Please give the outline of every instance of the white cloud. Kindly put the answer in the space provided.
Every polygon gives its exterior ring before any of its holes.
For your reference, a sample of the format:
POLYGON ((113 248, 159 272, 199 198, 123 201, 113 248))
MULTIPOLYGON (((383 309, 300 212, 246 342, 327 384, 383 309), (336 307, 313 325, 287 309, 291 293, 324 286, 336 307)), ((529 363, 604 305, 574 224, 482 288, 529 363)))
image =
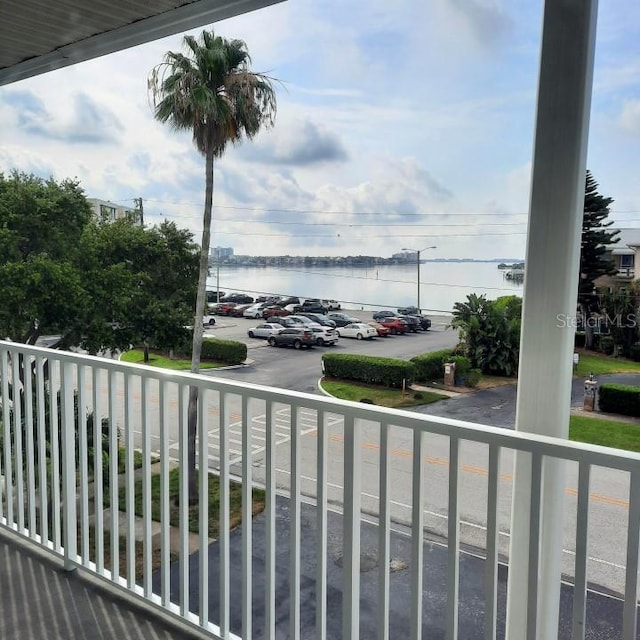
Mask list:
POLYGON ((628 100, 624 102, 618 119, 619 125, 623 130, 636 134, 640 132, 640 99, 635 100, 628 100))

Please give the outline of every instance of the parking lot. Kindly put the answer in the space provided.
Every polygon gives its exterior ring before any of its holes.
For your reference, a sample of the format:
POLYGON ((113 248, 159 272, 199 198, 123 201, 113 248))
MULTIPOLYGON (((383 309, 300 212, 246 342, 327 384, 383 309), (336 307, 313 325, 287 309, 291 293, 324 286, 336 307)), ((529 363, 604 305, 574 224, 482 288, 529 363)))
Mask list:
MULTIPOLYGON (((322 354, 326 352, 337 353, 355 353, 405 359, 421 354, 455 346, 457 342, 457 332, 447 327, 450 317, 432 316, 432 328, 428 331, 364 340, 341 338, 335 346, 316 347, 298 350, 287 348, 270 347, 264 339, 248 338, 247 331, 261 322, 253 319, 216 316, 216 326, 205 331, 205 335, 230 340, 237 340, 246 343, 248 348, 248 366, 224 370, 212 370, 211 375, 305 392, 317 392, 317 383, 322 374, 321 365, 322 354)), ((366 322, 372 319, 373 312, 352 309, 346 311, 366 322)))

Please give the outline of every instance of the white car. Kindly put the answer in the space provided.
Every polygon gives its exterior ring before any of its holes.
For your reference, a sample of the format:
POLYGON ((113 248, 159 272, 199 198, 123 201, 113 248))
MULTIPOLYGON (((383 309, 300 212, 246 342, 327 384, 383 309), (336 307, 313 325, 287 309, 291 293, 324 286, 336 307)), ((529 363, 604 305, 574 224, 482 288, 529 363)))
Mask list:
POLYGON ((341 306, 340 303, 335 300, 327 300, 323 299, 322 301, 321 299, 321 304, 330 311, 337 311, 341 310, 341 306))
POLYGON ((313 332, 316 345, 320 346, 327 345, 334 345, 339 341, 339 337, 335 329, 330 327, 314 324, 309 326, 313 332))
POLYGON ((355 338, 359 340, 366 339, 371 339, 377 336, 377 330, 373 327, 365 323, 352 323, 336 329, 336 333, 338 333, 339 337, 344 337, 355 338))
POLYGON ((305 316, 296 315, 294 314, 286 317, 290 321, 300 325, 304 325, 310 327, 318 327, 322 325, 305 316))
POLYGON ((268 339, 272 335, 282 331, 286 328, 279 324, 273 323, 262 323, 248 330, 247 333, 250 338, 261 338, 268 339))
POLYGON ((245 309, 243 313, 243 317, 250 318, 258 319, 262 318, 262 313, 266 303, 257 303, 245 309))
POLYGON ((212 327, 216 324, 215 316, 210 313, 206 311, 205 312, 203 316, 203 327, 207 328, 208 327, 212 327))

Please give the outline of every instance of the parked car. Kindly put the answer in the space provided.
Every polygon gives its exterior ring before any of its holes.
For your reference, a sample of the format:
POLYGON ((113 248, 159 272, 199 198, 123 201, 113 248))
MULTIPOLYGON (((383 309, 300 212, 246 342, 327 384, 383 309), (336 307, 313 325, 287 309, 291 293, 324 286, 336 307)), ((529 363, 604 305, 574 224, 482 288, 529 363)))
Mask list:
POLYGON ((415 316, 409 315, 399 315, 398 317, 406 322, 408 327, 411 332, 416 332, 421 329, 420 323, 419 319, 415 316))
POLYGON ((263 319, 267 319, 273 317, 278 317, 291 315, 289 311, 279 306, 274 305, 272 306, 268 306, 263 309, 262 315, 263 319))
POLYGON ((205 312, 203 316, 203 327, 210 327, 214 326, 216 321, 214 316, 206 311, 205 312))
POLYGON ((339 341, 339 337, 334 328, 323 326, 314 325, 310 327, 313 333, 316 345, 320 346, 327 345, 334 345, 339 341))
POLYGON ((382 310, 375 312, 373 315, 373 320, 379 321, 384 318, 397 316, 396 312, 395 312, 388 310, 382 310))
POLYGON ((207 304, 214 304, 220 301, 226 294, 224 291, 207 290, 206 293, 207 304))
POLYGON ((299 298, 295 296, 289 296, 287 297, 283 297, 278 299, 277 304, 284 307, 284 306, 292 304, 298 305, 302 304, 299 298))
POLYGON ((314 326, 318 325, 323 326, 314 320, 302 315, 298 314, 294 314, 288 317, 288 318, 304 325, 309 326, 314 326))
POLYGON ((336 327, 340 327, 345 326, 349 324, 362 322, 359 318, 356 318, 340 312, 330 312, 327 317, 332 320, 336 323, 336 327))
POLYGON ((387 327, 378 322, 374 321, 367 323, 375 329, 376 329, 378 336, 383 337, 388 337, 390 334, 390 328, 387 327))
POLYGON ((250 338, 263 338, 268 339, 272 335, 280 332, 284 330, 284 328, 282 325, 275 323, 261 323, 252 328, 247 331, 247 333, 250 338))
POLYGON ((366 339, 371 339, 377 336, 378 334, 375 328, 366 323, 360 322, 355 322, 335 329, 339 337, 355 338, 359 340, 366 339))
POLYGON ((321 300, 322 305, 328 309, 330 311, 338 311, 342 308, 341 307, 340 303, 335 300, 321 300))
POLYGON ((284 327, 308 326, 306 322, 302 321, 304 320, 294 315, 290 315, 288 316, 272 316, 269 321, 275 323, 282 325, 284 327))
POLYGON ((407 323, 403 320, 395 316, 391 316, 389 317, 384 317, 379 320, 380 324, 389 329, 391 335, 403 335, 409 330, 407 323))
POLYGON ((263 310, 267 305, 263 302, 257 303, 246 308, 243 313, 243 317, 250 318, 258 319, 263 317, 263 310))
POLYGON ((269 346, 291 346, 299 350, 303 345, 310 349, 315 344, 315 340, 313 332, 310 328, 303 327, 284 328, 281 332, 273 334, 268 339, 269 346))
POLYGON ((408 307, 398 308, 398 311, 397 309, 399 315, 415 315, 420 314, 420 310, 417 307, 413 306, 406 306, 408 307))
POLYGON ((211 312, 217 315, 229 315, 234 308, 235 308, 236 304, 235 302, 220 302, 215 305, 211 308, 211 312))
POLYGON ((427 315, 421 314, 416 316, 420 322, 420 326, 423 331, 426 331, 430 329, 432 324, 431 319, 426 316, 427 315))
POLYGON ((234 302, 237 304, 253 304, 254 300, 252 297, 245 294, 237 293, 231 293, 221 298, 220 302, 234 302))
POLYGON ((237 317, 243 317, 244 311, 245 311, 253 305, 249 304, 239 304, 234 307, 234 308, 229 314, 230 316, 237 317))
POLYGON ((300 308, 301 311, 321 314, 325 314, 328 310, 326 306, 322 304, 319 300, 312 300, 308 299, 302 304, 300 308))
POLYGON ((329 318, 325 314, 308 313, 310 312, 301 311, 295 315, 306 317, 320 325, 335 328, 336 324, 335 321, 329 318))
POLYGON ((291 314, 295 314, 302 309, 302 306, 298 304, 289 304, 282 307, 285 309, 291 313, 291 314))

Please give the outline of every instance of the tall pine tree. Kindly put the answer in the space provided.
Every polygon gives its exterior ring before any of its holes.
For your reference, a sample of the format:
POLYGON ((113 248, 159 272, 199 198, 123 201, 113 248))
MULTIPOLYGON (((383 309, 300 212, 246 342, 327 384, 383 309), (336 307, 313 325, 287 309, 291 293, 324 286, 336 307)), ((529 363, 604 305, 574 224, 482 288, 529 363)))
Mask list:
POLYGON ((618 231, 609 229, 614 222, 607 220, 610 212, 609 207, 613 200, 598 193, 598 186, 590 171, 586 172, 586 180, 581 244, 580 267, 580 275, 578 293, 578 304, 586 329, 585 343, 586 348, 592 348, 594 332, 589 320, 593 314, 599 311, 599 302, 595 287, 595 281, 600 277, 606 275, 614 275, 617 271, 608 246, 617 242, 618 231))

